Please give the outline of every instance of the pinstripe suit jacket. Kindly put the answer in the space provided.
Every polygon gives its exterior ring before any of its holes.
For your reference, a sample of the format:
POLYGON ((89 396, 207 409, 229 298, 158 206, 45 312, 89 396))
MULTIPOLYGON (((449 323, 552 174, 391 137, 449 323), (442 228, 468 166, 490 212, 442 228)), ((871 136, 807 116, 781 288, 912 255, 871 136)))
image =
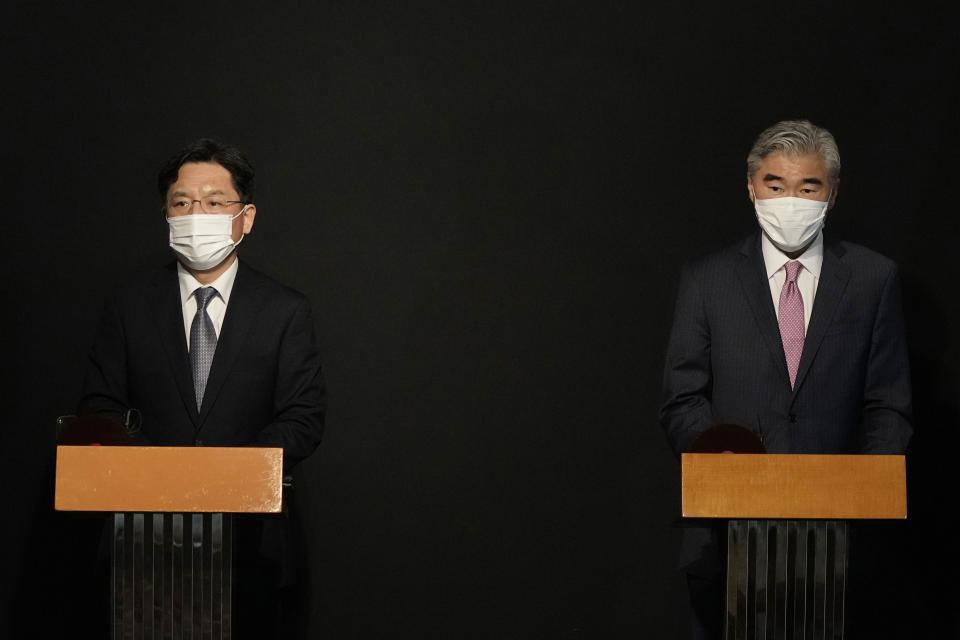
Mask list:
MULTIPOLYGON (((736 245, 687 266, 682 273, 666 359, 660 421, 677 456, 686 450, 703 431, 717 423, 734 423, 748 428, 761 438, 768 453, 904 453, 912 432, 910 379, 896 264, 884 257, 856 244, 825 241, 823 265, 794 388, 790 386, 779 329, 764 265, 759 232, 736 245)), ((685 523, 678 564, 689 573, 705 576, 717 575, 721 569, 718 530, 693 523, 685 523)))
POLYGON ((884 257, 856 244, 825 241, 823 265, 794 389, 790 385, 778 325, 763 262, 759 232, 739 244, 687 266, 682 275, 667 353, 660 418, 675 453, 684 452, 701 432, 716 423, 737 423, 750 429, 762 439, 768 453, 903 453, 912 433, 910 379, 896 264, 884 257))

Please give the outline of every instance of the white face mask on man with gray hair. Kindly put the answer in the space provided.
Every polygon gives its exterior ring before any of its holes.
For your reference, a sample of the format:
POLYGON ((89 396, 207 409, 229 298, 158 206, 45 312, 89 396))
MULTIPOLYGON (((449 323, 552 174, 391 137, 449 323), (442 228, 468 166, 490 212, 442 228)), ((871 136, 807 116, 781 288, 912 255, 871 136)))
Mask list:
POLYGON ((757 219, 762 229, 772 243, 782 251, 789 253, 800 250, 812 241, 824 226, 829 201, 821 201, 805 198, 785 196, 765 199, 755 198, 754 202, 757 219))

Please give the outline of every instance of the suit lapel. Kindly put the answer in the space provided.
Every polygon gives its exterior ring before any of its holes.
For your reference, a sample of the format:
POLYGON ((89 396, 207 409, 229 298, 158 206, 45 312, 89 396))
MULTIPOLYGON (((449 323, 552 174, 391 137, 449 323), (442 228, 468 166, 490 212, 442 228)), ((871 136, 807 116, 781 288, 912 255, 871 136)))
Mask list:
POLYGON ((196 428, 199 418, 196 403, 192 375, 189 364, 176 263, 173 263, 161 271, 154 280, 153 287, 148 304, 153 308, 153 315, 161 345, 168 358, 175 382, 186 410, 196 428))
POLYGON ((738 274, 748 303, 755 318, 761 336, 772 358, 778 363, 777 370, 781 371, 783 382, 789 386, 789 377, 777 320, 760 245, 760 235, 755 235, 746 240, 740 249, 742 259, 738 266, 738 274))
POLYGON ((224 384, 243 346, 256 317, 264 303, 264 298, 256 280, 254 272, 240 263, 220 333, 218 337, 216 349, 209 374, 199 417, 198 429, 202 427, 224 384))
POLYGON ((849 268, 841 261, 842 249, 839 245, 830 244, 825 247, 823 264, 810 320, 798 369, 794 392, 795 397, 819 349, 827 329, 829 328, 847 285, 850 275, 849 268))

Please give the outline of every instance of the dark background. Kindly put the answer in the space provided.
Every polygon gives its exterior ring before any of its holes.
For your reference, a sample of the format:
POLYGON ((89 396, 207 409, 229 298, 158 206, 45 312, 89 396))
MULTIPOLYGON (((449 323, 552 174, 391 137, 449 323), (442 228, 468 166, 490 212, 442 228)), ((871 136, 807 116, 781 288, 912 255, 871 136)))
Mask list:
POLYGON ((956 15, 946 2, 864 10, 831 2, 810 4, 471 3, 152 3, 94 7, 87 3, 11 2, 4 4, 2 264, 4 385, 2 483, 7 497, 2 564, 4 625, 27 620, 43 638, 79 630, 96 611, 89 580, 90 522, 80 515, 52 513, 54 418, 75 409, 85 359, 104 296, 113 285, 170 259, 154 186, 156 169, 170 153, 206 134, 243 146, 258 168, 258 221, 239 251, 244 261, 307 293, 314 307, 331 399, 327 435, 317 454, 299 468, 294 503, 306 538, 310 637, 382 637, 388 633, 449 638, 683 637, 687 614, 683 585, 673 568, 679 515, 679 468, 656 421, 661 370, 678 269, 684 261, 734 242, 756 227, 745 189, 745 157, 758 131, 779 119, 804 116, 834 131, 844 160, 842 191, 826 232, 872 247, 898 261, 902 269, 914 384, 917 432, 908 458, 911 520, 877 527, 892 568, 870 583, 878 616, 893 637, 949 637, 957 632, 957 542, 941 519, 955 507, 958 406, 957 200, 956 15))

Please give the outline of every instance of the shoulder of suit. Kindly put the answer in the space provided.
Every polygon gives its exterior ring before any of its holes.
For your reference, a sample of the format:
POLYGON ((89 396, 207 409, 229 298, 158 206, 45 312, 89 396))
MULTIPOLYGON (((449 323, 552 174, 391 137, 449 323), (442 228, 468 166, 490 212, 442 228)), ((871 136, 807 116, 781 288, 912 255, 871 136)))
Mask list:
POLYGON ((128 299, 133 296, 140 297, 145 294, 150 295, 157 287, 170 286, 178 286, 176 266, 175 261, 161 267, 156 267, 127 274, 117 282, 110 284, 110 290, 106 297, 121 300, 128 299))
POLYGON ((759 250, 759 236, 753 233, 751 236, 719 250, 689 261, 684 267, 685 271, 691 274, 701 274, 706 275, 722 273, 736 266, 759 250))
POLYGON ((828 239, 825 242, 825 249, 833 251, 836 255, 842 259, 860 261, 895 266, 895 262, 889 258, 878 252, 862 245, 843 240, 832 241, 828 239))
POLYGON ((896 263, 891 259, 867 247, 851 242, 841 240, 833 241, 825 239, 825 251, 833 254, 844 265, 849 268, 851 272, 886 279, 892 272, 896 272, 898 268, 896 263))
POLYGON ((239 270, 237 276, 237 282, 244 281, 243 286, 252 286, 275 300, 287 300, 294 302, 306 301, 306 296, 301 292, 276 280, 241 261, 239 265, 239 270))

